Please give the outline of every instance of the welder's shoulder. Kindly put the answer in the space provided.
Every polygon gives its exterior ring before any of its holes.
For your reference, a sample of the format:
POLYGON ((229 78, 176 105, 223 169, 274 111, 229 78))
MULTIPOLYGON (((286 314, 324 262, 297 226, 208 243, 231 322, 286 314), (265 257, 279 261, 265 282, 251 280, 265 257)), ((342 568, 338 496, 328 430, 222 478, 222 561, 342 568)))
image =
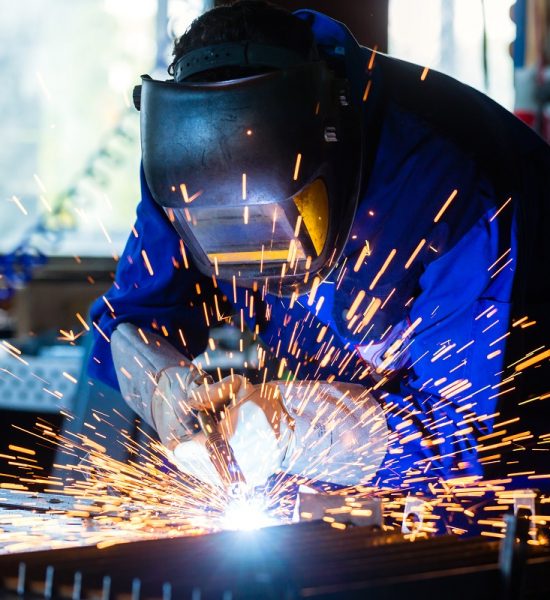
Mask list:
POLYGON ((450 140, 491 174, 501 177, 504 172, 511 178, 519 174, 518 170, 522 161, 532 154, 550 155, 550 147, 537 135, 510 112, 481 92, 442 73, 384 55, 379 55, 375 66, 376 76, 384 91, 385 101, 413 114, 436 133, 450 140))

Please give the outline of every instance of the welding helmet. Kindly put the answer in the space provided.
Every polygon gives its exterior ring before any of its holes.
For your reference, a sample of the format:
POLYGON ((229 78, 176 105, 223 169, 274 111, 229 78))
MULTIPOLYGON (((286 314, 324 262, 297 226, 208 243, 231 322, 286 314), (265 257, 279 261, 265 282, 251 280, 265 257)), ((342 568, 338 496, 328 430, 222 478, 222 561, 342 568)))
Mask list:
POLYGON ((244 286, 267 284, 269 292, 287 295, 307 292, 316 276, 323 280, 336 263, 347 240, 356 209, 360 179, 361 147, 359 112, 348 100, 347 81, 340 78, 321 60, 308 60, 291 50, 249 42, 214 45, 185 54, 175 65, 173 81, 158 81, 143 75, 141 88, 134 97, 141 114, 142 159, 146 180, 154 199, 166 212, 201 272, 244 286), (184 81, 190 74, 227 65, 256 66, 272 69, 261 73, 225 81, 207 82, 184 81))

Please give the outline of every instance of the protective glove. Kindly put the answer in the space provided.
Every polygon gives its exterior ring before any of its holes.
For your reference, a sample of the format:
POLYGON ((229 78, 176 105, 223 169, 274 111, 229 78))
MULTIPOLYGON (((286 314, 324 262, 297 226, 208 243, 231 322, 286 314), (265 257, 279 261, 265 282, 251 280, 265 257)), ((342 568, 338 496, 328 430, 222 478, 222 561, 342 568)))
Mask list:
POLYGON ((281 466, 287 472, 314 480, 346 486, 365 484, 372 479, 385 457, 389 434, 383 410, 377 400, 360 385, 344 382, 297 382, 288 386, 280 385, 287 409, 295 424, 294 431, 281 466))
MULTIPOLYGON (((241 376, 241 382, 232 402, 219 414, 218 431, 231 446, 233 453, 249 487, 263 486, 270 475, 279 469, 289 445, 292 423, 282 403, 278 386, 269 384, 257 387, 241 376)), ((191 439, 180 444, 174 450, 174 459, 181 470, 211 485, 223 487, 223 483, 211 460, 205 445, 207 436, 201 431, 191 439)), ((229 385, 231 377, 222 380, 221 385, 229 385)))
MULTIPOLYGON (((249 486, 253 487, 264 485, 271 474, 285 472, 311 479, 347 486, 366 483, 375 474, 386 453, 388 431, 382 409, 373 397, 361 386, 347 383, 307 382, 275 382, 259 385, 253 385, 245 381, 238 390, 231 404, 223 412, 218 428, 230 445, 249 486)), ((174 457, 181 470, 212 485, 224 486, 205 449, 206 437, 200 432, 190 440, 185 441, 174 448, 174 457)))
POLYGON ((404 368, 410 358, 410 338, 414 330, 418 323, 410 324, 408 320, 403 320, 392 327, 382 340, 378 342, 371 341, 367 344, 358 346, 357 349, 360 355, 363 359, 373 370, 371 375, 376 379, 380 379, 384 375, 388 380, 392 377, 399 371, 404 368))
POLYGON ((234 398, 244 378, 236 377, 226 383, 222 382, 209 385, 207 376, 201 370, 163 338, 153 333, 141 331, 131 323, 123 323, 118 325, 111 337, 111 351, 122 396, 130 407, 157 431, 162 443, 169 449, 173 448, 183 440, 192 436, 198 429, 193 410, 216 410, 234 398))
POLYGON ((111 336, 113 358, 122 394, 127 403, 157 431, 162 442, 172 453, 181 470, 213 485, 223 485, 205 447, 206 437, 199 430, 194 414, 197 409, 220 414, 219 430, 232 447, 236 459, 249 485, 256 486, 263 485, 272 473, 283 472, 342 485, 356 485, 368 481, 382 462, 386 449, 387 428, 382 409, 362 386, 339 382, 274 382, 254 386, 244 377, 237 375, 210 384, 201 370, 161 337, 149 332, 141 332, 132 324, 122 323, 111 336))

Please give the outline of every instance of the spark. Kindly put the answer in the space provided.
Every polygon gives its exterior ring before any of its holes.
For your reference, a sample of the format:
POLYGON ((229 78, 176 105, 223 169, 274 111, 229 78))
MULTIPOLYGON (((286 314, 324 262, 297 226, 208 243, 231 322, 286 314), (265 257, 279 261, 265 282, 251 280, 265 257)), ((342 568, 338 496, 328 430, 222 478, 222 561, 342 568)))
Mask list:
POLYGON ((507 266, 512 263, 514 259, 512 258, 509 259, 509 260, 500 267, 491 275, 491 279, 495 277, 507 266))
POLYGON ((363 260, 364 261, 366 257, 371 255, 371 249, 368 241, 365 241, 365 245, 361 251, 361 252, 353 268, 354 272, 357 272, 363 264, 363 260))
POLYGON ((362 99, 364 103, 367 100, 372 86, 372 80, 369 79, 369 80, 366 85, 365 88, 362 99))
POLYGON ((33 178, 34 178, 37 184, 40 189, 44 194, 47 193, 46 187, 45 186, 38 175, 37 174, 33 174, 33 178))
POLYGON ((110 312, 114 314, 115 312, 113 307, 105 295, 103 295, 102 298, 104 302, 110 311, 110 312))
POLYGON ((459 190, 455 189, 448 198, 443 205, 439 211, 434 219, 433 223, 437 223, 440 219, 451 203, 457 195, 459 190))
POLYGON ((308 301, 307 302, 308 306, 312 306, 314 304, 317 291, 321 282, 321 280, 319 277, 315 277, 308 297, 308 301))
POLYGON ((5 347, 11 351, 17 353, 15 354, 20 355, 22 354, 21 350, 11 344, 5 340, 3 340, 2 343, 5 347))
POLYGON ((489 271, 496 266, 497 263, 504 258, 510 253, 511 249, 512 248, 509 248, 500 256, 489 266, 487 270, 489 271))
POLYGON ((109 244, 112 244, 112 240, 103 223, 99 217, 96 217, 101 230, 104 235, 106 239, 109 244))
MULTIPOLYGON (((77 448, 87 453, 79 465, 56 465, 67 472, 67 478, 48 477, 28 472, 40 467, 29 457, 19 457, 23 462, 14 462, 15 456, 2 455, 26 473, 14 481, 0 484, 3 490, 28 491, 28 484, 42 484, 46 491, 64 495, 69 501, 68 506, 50 509, 45 513, 56 514, 56 519, 48 519, 32 513, 15 518, 9 514, 7 520, 0 512, 0 543, 6 552, 53 547, 71 546, 75 544, 105 547, 118 543, 137 540, 200 534, 225 529, 249 530, 288 521, 289 502, 282 497, 275 502, 271 495, 258 490, 228 495, 219 489, 191 480, 176 467, 167 451, 143 432, 146 442, 140 443, 133 440, 123 428, 120 433, 131 456, 140 453, 143 461, 120 462, 108 456, 103 446, 84 434, 57 435, 47 426, 37 422, 36 432, 26 431, 29 435, 72 452, 77 448), (75 479, 74 475, 79 473, 85 476, 84 480, 75 479), (63 539, 58 533, 64 529, 63 539), (9 522, 8 530, 3 526, 9 522)), ((32 455, 35 451, 19 446, 9 446, 13 451, 32 455)), ((85 423, 94 435, 99 435, 91 424, 85 423)), ((97 421, 105 421, 94 414, 97 421)))
POLYGON ((296 181, 298 180, 300 167, 302 158, 302 154, 298 152, 296 159, 295 167, 294 169, 293 180, 296 181))
POLYGON ((302 222, 302 214, 298 215, 295 227, 294 233, 294 237, 298 237, 300 229, 302 222))
POLYGON ((27 210, 25 208, 22 203, 17 196, 13 195, 10 200, 11 201, 16 204, 16 205, 23 214, 23 215, 27 216, 28 214, 27 210))
MULTIPOLYGON (((255 366, 263 397, 268 397, 270 388, 267 366, 271 360, 279 378, 286 377, 288 389, 299 390, 297 409, 300 415, 308 408, 316 412, 306 436, 312 456, 311 467, 326 476, 332 467, 323 447, 345 414, 345 400, 331 414, 321 380, 334 381, 345 372, 350 381, 365 382, 365 393, 378 393, 387 414, 401 418, 401 424, 391 433, 389 463, 396 472, 400 470, 399 458, 408 453, 407 443, 414 441, 430 451, 428 456, 413 462, 402 475, 406 485, 427 485, 435 497, 430 508, 438 507, 450 515, 459 513, 471 518, 479 513, 496 518, 487 528, 494 527, 508 506, 499 506, 485 514, 482 509, 466 508, 465 499, 477 499, 507 483, 484 482, 478 479, 457 478, 451 482, 442 482, 437 475, 437 463, 451 456, 461 470, 465 466, 464 449, 480 453, 482 463, 502 461, 503 451, 533 437, 529 430, 516 433, 505 422, 493 423, 501 417, 497 411, 476 415, 476 395, 487 388, 497 395, 511 394, 513 377, 505 376, 495 385, 477 389, 457 370, 465 349, 474 344, 474 339, 457 349, 453 339, 443 339, 438 347, 422 354, 406 369, 411 369, 419 361, 449 360, 453 368, 422 384, 427 400, 420 411, 411 396, 405 398, 402 406, 397 406, 384 389, 389 376, 370 381, 374 371, 366 365, 352 345, 340 348, 330 323, 323 324, 312 316, 313 312, 301 319, 287 313, 274 327, 273 346, 258 348, 255 366), (312 353, 306 351, 303 341, 308 329, 317 346, 312 353), (298 377, 309 363, 317 370, 301 381, 298 377), (282 342, 282 327, 290 327, 292 332, 288 345, 282 342), (471 434, 476 431, 487 434, 475 438, 475 444, 470 444, 471 434), (322 368, 335 367, 330 377, 323 376, 322 368), (324 428, 317 441, 315 425, 324 428), (425 427, 419 432, 416 424, 420 419, 425 427), (431 396, 435 385, 440 397, 431 396)), ((62 514, 62 519, 70 520, 84 544, 91 543, 103 547, 131 540, 199 534, 226 528, 246 529, 255 527, 256 518, 284 522, 283 510, 275 507, 275 492, 291 497, 290 488, 301 478, 277 472, 275 488, 268 493, 248 495, 236 499, 223 491, 192 480, 179 470, 169 452, 156 441, 145 436, 146 442, 135 442, 128 432, 133 426, 118 431, 131 458, 125 464, 106 455, 105 433, 100 427, 110 419, 110 415, 94 413, 91 422, 85 424, 85 434, 58 434, 51 428, 40 426, 39 443, 54 442, 67 454, 74 455, 77 450, 85 451, 87 457, 77 467, 60 465, 68 477, 60 479, 46 477, 28 456, 3 455, 23 469, 23 475, 7 482, 13 489, 26 490, 35 482, 75 500, 71 508, 62 514), (75 522, 84 517, 93 522, 94 532, 75 522), (86 481, 75 481, 75 475, 87 475, 86 481)), ((345 316, 356 334, 365 329, 363 347, 372 340, 372 317, 397 292, 395 287, 381 298, 372 298, 365 310, 361 304, 367 296, 366 290, 358 290, 345 316)), ((366 240, 356 262, 337 261, 338 282, 353 268, 357 272, 372 251, 366 240)), ((385 517, 396 522, 403 517, 405 500, 396 498, 396 490, 389 494, 385 517)), ((385 360, 407 348, 405 344, 419 324, 418 319, 393 343, 385 360)), ((544 360, 548 351, 543 346, 516 363, 516 371, 544 360)), ((316 277, 306 303, 319 311, 326 298, 318 292, 322 281, 316 277)), ((211 318, 221 320, 217 297, 211 305, 201 302, 206 322, 211 318)), ((245 332, 244 309, 234 316, 227 317, 228 323, 245 332)), ((37 545, 27 533, 14 535, 8 544, 37 545)), ((394 248, 368 289, 374 288, 397 253, 394 248)), ((496 308, 492 305, 475 317, 484 324, 494 317, 496 308)), ((241 289, 250 318, 254 315, 254 296, 241 289)), ((432 531, 437 515, 428 517, 415 535, 432 531)), ((261 288, 268 321, 275 302, 267 300, 267 283, 261 288)), ((422 239, 404 265, 409 268, 427 242, 422 239)), ((488 354, 505 336, 500 331, 485 353, 489 358, 501 350, 488 354)), ((285 306, 303 305, 305 299, 295 292, 285 306)), ((355 455, 358 461, 369 462, 366 446, 355 455)), ((436 219, 440 218, 456 194, 456 189, 440 210, 436 219)), ((0 542, 3 546, 10 534, 3 531, 0 513, 0 542)), ((509 250, 491 266, 490 271, 509 257, 509 250)), ((346 525, 331 517, 334 528, 344 529, 346 525)), ((238 301, 235 275, 232 281, 234 302, 238 301)), ((154 327, 167 337, 169 331, 160 323, 154 327)), ((17 351, 3 344, 1 348, 17 358, 17 351)), ((527 316, 512 325, 532 325, 527 316)), ((448 530, 461 535, 467 531, 451 525, 448 530)), ((59 399, 60 393, 46 387, 45 391, 59 399)), ((180 252, 187 268, 185 250, 182 242, 180 252)), ((179 339, 186 346, 184 332, 179 328, 179 339)), ((209 338, 208 351, 214 351, 216 344, 209 338)), ((88 332, 86 321, 77 313, 77 318, 88 332)), ((77 383, 75 378, 63 371, 64 378, 77 383)), ((361 414, 360 422, 363 426, 370 416, 361 414)), ((294 231, 297 238, 301 225, 298 219, 294 231)), ((246 179, 243 173, 243 200, 246 192, 246 179)), ((240 336, 239 351, 247 351, 240 336)), ((96 323, 92 323, 105 339, 109 340, 96 323)), ((298 461, 298 455, 291 455, 288 462, 298 461)), ((375 492, 384 498, 385 491, 381 488, 375 492)), ((192 409, 187 405, 181 408, 187 414, 192 409)), ((550 443, 550 438, 541 438, 540 443, 550 443)), ((533 473, 527 477, 550 477, 533 473)), ((180 265, 180 256, 171 259, 180 265)), ((203 362, 210 363, 206 352, 203 362)), ((389 327, 380 338, 389 335, 389 327)), ((207 296, 203 288, 201 300, 207 296)))
POLYGON ((414 260, 418 255, 421 250, 425 244, 426 243, 426 239, 422 239, 417 246, 407 261, 405 265, 405 269, 408 269, 411 265, 414 260))
POLYGON ((367 68, 370 72, 373 69, 378 47, 379 46, 375 45, 372 50, 372 51, 367 68))
MULTIPOLYGON (((197 191, 196 193, 191 196, 188 195, 188 193, 187 188, 185 183, 181 183, 183 184, 180 184, 180 191, 181 191, 184 202, 185 203, 187 204, 191 203, 200 196, 203 192, 202 190, 197 191)), ((188 219, 189 221, 192 219, 188 219)))
POLYGON ((363 300, 366 294, 364 290, 360 290, 348 311, 347 310, 346 317, 345 315, 346 320, 350 320, 363 300))
POLYGON ((540 353, 520 363, 515 366, 515 372, 520 371, 526 369, 526 368, 535 364, 547 358, 550 358, 550 349, 540 353))
POLYGON ((144 248, 141 252, 142 257, 146 268, 150 276, 154 277, 154 272, 145 249, 144 248))
POLYGON ((90 328, 87 323, 81 315, 77 311, 76 316, 77 318, 80 322, 86 331, 90 331, 90 328))
POLYGON ((511 202, 512 198, 513 197, 509 197, 501 206, 489 220, 489 222, 492 222, 508 204, 511 202))
POLYGON ((83 333, 84 332, 81 332, 77 334, 74 333, 72 329, 68 331, 62 330, 63 329, 59 330, 61 335, 57 338, 58 340, 67 342, 71 343, 76 341, 83 333))
POLYGON ((45 97, 48 101, 51 101, 51 95, 49 90, 40 72, 36 70, 36 76, 39 83, 41 89, 45 97))
POLYGON ((11 444, 7 447, 11 450, 15 452, 18 452, 31 455, 33 456, 37 454, 36 453, 35 451, 31 449, 11 444))
POLYGON ((67 379, 73 383, 76 384, 78 383, 78 380, 68 373, 64 371, 63 371, 62 375, 67 379))
POLYGON ((322 341, 328 329, 328 327, 326 326, 322 326, 324 327, 321 327, 318 335, 316 339, 316 342, 319 343, 322 341))
POLYGON ((392 249, 389 254, 382 266, 374 278, 369 286, 369 290, 373 290, 377 283, 384 273, 392 260, 395 256, 397 252, 397 249, 392 249))
POLYGON ((108 337, 103 331, 98 324, 94 321, 92 323, 94 327, 107 342, 110 343, 110 339, 108 337))
POLYGON ((45 197, 44 195, 39 195, 39 198, 42 203, 47 211, 51 213, 52 212, 52 208, 48 201, 45 197))

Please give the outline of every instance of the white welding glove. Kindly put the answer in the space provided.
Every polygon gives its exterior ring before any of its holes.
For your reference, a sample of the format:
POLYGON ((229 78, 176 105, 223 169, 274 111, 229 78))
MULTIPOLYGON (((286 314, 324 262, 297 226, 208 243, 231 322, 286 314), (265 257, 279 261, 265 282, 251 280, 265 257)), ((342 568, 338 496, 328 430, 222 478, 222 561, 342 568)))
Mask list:
POLYGON ((162 442, 170 450, 197 431, 197 427, 192 410, 215 410, 235 397, 243 378, 236 378, 228 384, 218 383, 209 385, 204 373, 163 338, 151 332, 143 332, 130 323, 123 323, 118 325, 111 337, 111 351, 122 396, 129 406, 149 424, 155 428, 162 442))
MULTIPOLYGON (((231 402, 220 415, 218 430, 230 444, 237 462, 249 486, 254 487, 264 485, 270 475, 279 469, 290 442, 291 422, 282 403, 278 386, 273 384, 261 385, 254 385, 241 376, 241 383, 231 402)), ((174 459, 181 470, 209 484, 223 487, 223 483, 210 458, 205 446, 206 436, 201 432, 188 441, 179 444, 174 450, 174 459)), ((228 377, 219 384, 229 385, 232 378, 228 377)))
MULTIPOLYGON (((231 405, 227 407, 219 424, 219 430, 232 447, 235 458, 249 486, 260 486, 265 484, 269 476, 275 473, 286 472, 310 479, 344 485, 355 485, 366 483, 377 472, 386 452, 388 431, 382 409, 373 397, 368 394, 362 386, 347 383, 307 382, 274 382, 255 386, 245 380, 237 392, 231 405)), ((179 444, 174 450, 174 457, 181 470, 213 485, 223 485, 205 447, 205 436, 200 432, 190 440, 179 444)))
POLYGON ((345 486, 365 484, 372 479, 383 461, 388 445, 388 430, 383 410, 376 400, 363 386, 345 382, 309 382, 296 382, 281 389, 284 394, 286 406, 291 418, 295 420, 295 428, 281 467, 287 472, 319 481, 323 481, 345 486))

